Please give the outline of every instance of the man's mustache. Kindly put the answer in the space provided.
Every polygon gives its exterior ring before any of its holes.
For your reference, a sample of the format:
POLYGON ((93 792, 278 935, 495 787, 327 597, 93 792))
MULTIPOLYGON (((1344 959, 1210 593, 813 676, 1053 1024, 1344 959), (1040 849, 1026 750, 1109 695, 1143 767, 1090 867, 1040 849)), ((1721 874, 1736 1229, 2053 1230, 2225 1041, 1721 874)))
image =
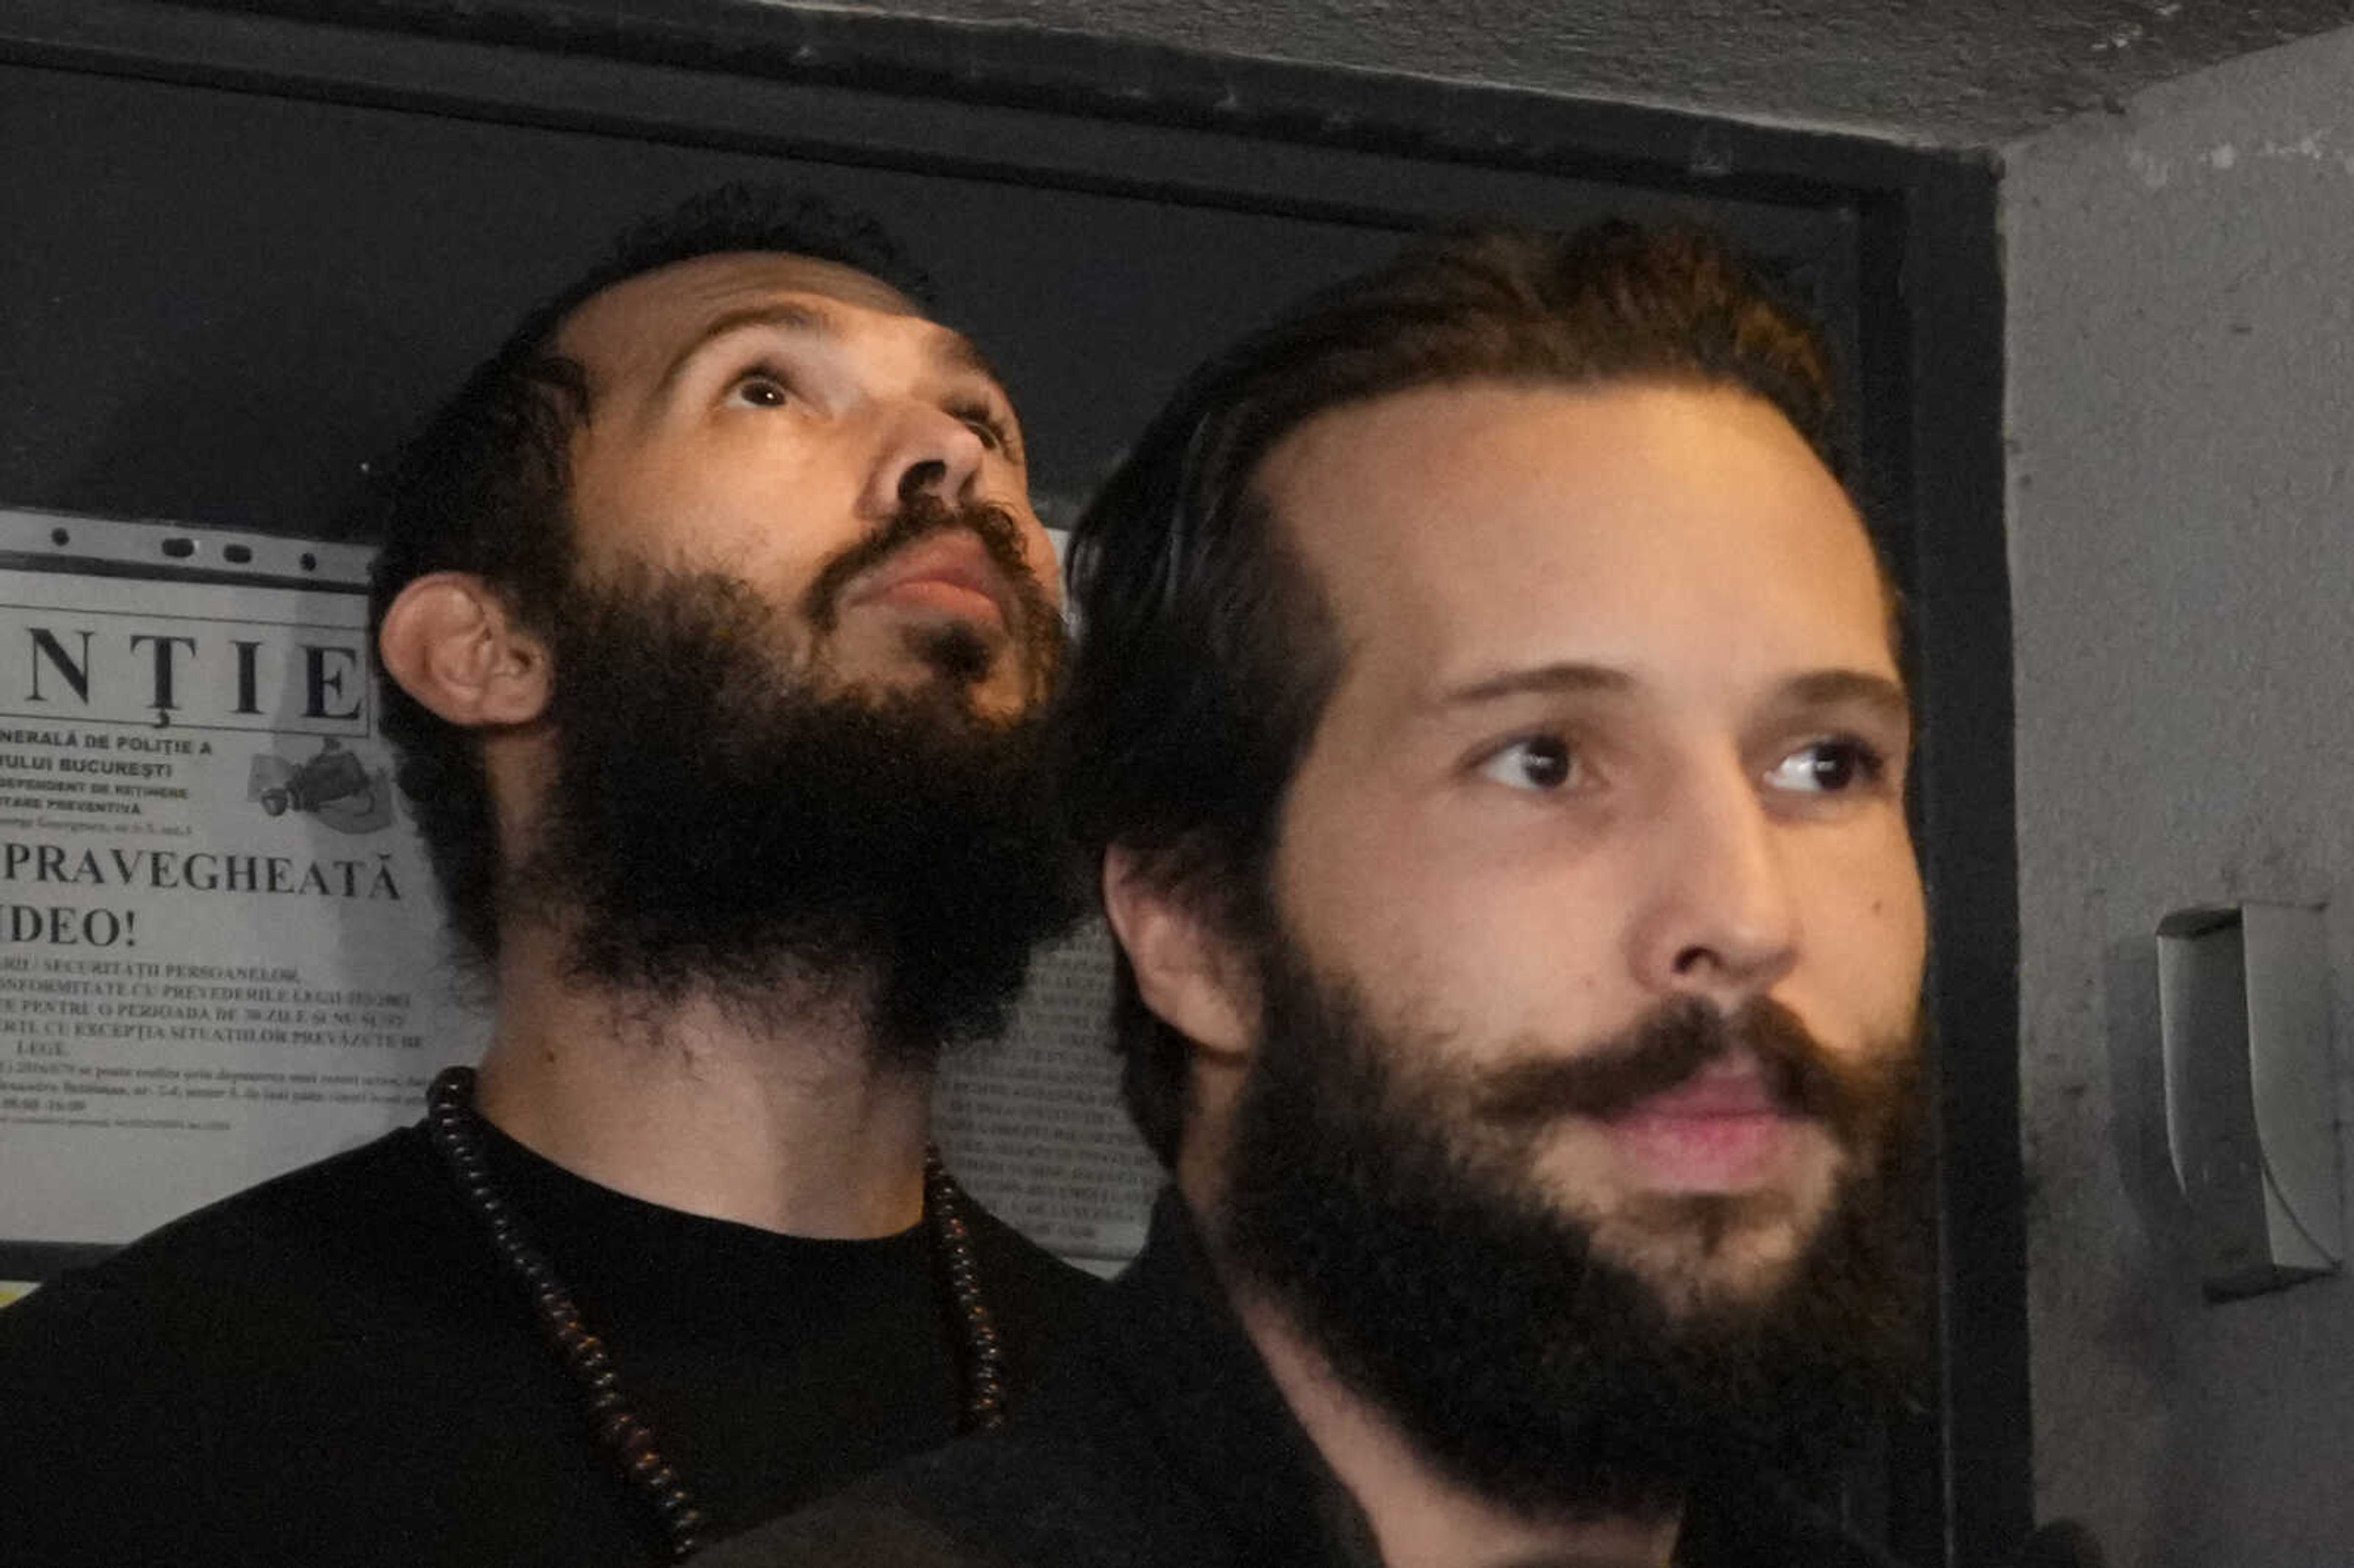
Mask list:
POLYGON ((992 565, 1006 578, 1017 600, 1023 625, 1012 629, 1019 641, 1055 613, 1035 578, 1023 549, 1021 529, 1009 510, 994 503, 974 501, 954 505, 928 492, 912 492, 885 522, 828 560, 806 590, 801 608, 806 621, 822 635, 833 630, 843 596, 853 581, 901 550, 939 534, 961 528, 978 539, 992 565))
POLYGON ((1497 1126, 1523 1129, 1567 1117, 1606 1119, 1624 1114, 1654 1095, 1678 1087, 1709 1065, 1738 1051, 1755 1059, 1773 1104, 1785 1114, 1823 1121, 1845 1142, 1867 1136, 1883 1115, 1882 1094, 1872 1075, 1848 1067, 1832 1055, 1789 1008, 1768 998, 1755 998, 1729 1013, 1700 997, 1681 997, 1663 1003, 1617 1036, 1572 1056, 1534 1058, 1486 1075, 1476 1098, 1477 1114, 1497 1126))

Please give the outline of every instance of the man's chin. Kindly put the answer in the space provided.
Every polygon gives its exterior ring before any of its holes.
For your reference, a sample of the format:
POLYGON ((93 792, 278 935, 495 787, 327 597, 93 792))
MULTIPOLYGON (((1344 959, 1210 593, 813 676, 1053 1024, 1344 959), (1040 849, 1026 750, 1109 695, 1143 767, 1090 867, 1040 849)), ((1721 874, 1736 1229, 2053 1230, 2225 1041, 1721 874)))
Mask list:
POLYGON ((1589 1167, 1579 1181, 1565 1181, 1560 1171, 1547 1171, 1545 1184, 1565 1219, 1582 1228, 1595 1257, 1616 1266, 1649 1287, 1670 1320, 1738 1314, 1769 1308, 1803 1270, 1806 1255, 1830 1218, 1845 1159, 1820 1127, 1805 1123, 1767 1181, 1713 1183, 1659 1181, 1656 1171, 1614 1160, 1606 1175, 1589 1167))
POLYGON ((880 645, 830 650, 818 673, 818 689, 829 696, 874 704, 933 705, 946 720, 1002 726, 1027 717, 1042 698, 1042 684, 1023 667, 1017 650, 999 633, 960 619, 902 624, 894 638, 880 645))
POLYGON ((1771 1192, 1734 1194, 1651 1194, 1624 1202, 1609 1219, 1591 1226, 1591 1250, 1597 1259, 1616 1266, 1651 1292, 1667 1319, 1676 1323, 1744 1316, 1768 1309, 1797 1279, 1823 1218, 1819 1212, 1804 1215, 1786 1192, 1771 1192))

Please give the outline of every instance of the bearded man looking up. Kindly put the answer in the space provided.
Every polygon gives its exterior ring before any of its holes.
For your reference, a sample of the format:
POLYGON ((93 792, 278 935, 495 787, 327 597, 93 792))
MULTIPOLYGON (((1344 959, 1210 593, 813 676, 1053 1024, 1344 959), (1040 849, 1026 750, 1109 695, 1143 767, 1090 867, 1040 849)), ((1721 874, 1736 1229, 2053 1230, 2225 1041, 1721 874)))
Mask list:
POLYGON ((1093 1285, 980 1211, 927 1158, 931 1065, 940 1047, 997 1026, 1036 942, 1068 921, 1067 869, 1040 800, 1036 717, 1063 652, 1050 547, 1028 502, 1021 433, 1003 391, 970 341, 928 319, 877 231, 816 207, 727 190, 626 237, 614 258, 527 320, 408 450, 386 491, 373 599, 390 737, 460 938, 491 980, 493 1033, 480 1069, 443 1075, 424 1124, 214 1206, 0 1315, 0 1541, 24 1563, 636 1564, 673 1558, 999 1415, 1093 1285))
POLYGON ((1826 355, 1813 334, 1716 242, 1613 224, 1564 239, 1504 232, 1432 242, 1308 305, 1203 370, 1150 430, 1078 527, 1070 572, 1083 634, 1063 716, 1060 773, 1123 956, 1117 1022, 1131 1110, 1173 1173, 1146 1249, 1022 1417, 723 1548, 713 1563, 1085 1568, 1500 1568, 1885 1563, 1809 1500, 1810 1484, 1909 1365, 1908 1172, 1923 1157, 1914 1088, 1925 911, 1903 807, 1911 726, 1882 567, 1835 469, 1826 355))

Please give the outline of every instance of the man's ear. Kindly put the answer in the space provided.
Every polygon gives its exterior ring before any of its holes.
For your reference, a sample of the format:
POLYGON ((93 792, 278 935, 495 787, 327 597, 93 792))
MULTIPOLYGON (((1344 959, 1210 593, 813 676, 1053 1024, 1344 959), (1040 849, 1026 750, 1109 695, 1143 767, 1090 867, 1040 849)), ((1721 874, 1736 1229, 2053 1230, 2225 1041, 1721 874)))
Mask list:
POLYGON ((1133 854, 1116 845, 1105 854, 1101 891, 1108 919, 1133 969, 1141 999, 1151 1012, 1212 1055, 1240 1059, 1255 1049, 1259 1031, 1259 1001, 1253 969, 1190 898, 1171 892, 1141 872, 1133 854))
POLYGON ((544 643, 515 622, 504 599, 481 578, 467 573, 438 572, 416 578, 404 588, 385 614, 377 646, 384 670, 422 706, 454 725, 470 729, 530 724, 544 713, 551 692, 550 659, 544 643))

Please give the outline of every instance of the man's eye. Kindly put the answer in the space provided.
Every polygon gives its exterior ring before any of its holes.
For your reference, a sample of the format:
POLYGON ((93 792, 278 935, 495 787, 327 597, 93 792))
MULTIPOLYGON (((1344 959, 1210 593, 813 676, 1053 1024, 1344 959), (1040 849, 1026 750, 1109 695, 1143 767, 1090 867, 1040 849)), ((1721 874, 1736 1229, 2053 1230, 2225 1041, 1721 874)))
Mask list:
POLYGON ((1479 767, 1479 777, 1515 789, 1542 792, 1558 789, 1572 780, 1575 760, 1569 743, 1561 736, 1543 735, 1516 739, 1489 756, 1479 767))
POLYGON ((983 404, 960 404, 948 410, 975 433, 988 450, 999 452, 1007 451, 1013 444, 1007 423, 993 409, 983 404))
POLYGON ((1766 780, 1769 787, 1796 793, 1837 794, 1877 782, 1884 773, 1885 762, 1877 750, 1858 740, 1837 739, 1816 741, 1785 757, 1768 771, 1766 780))
POLYGON ((739 377, 730 388, 730 399, 754 407, 770 408, 783 407, 790 398, 790 389, 781 378, 769 372, 753 372, 739 377))

